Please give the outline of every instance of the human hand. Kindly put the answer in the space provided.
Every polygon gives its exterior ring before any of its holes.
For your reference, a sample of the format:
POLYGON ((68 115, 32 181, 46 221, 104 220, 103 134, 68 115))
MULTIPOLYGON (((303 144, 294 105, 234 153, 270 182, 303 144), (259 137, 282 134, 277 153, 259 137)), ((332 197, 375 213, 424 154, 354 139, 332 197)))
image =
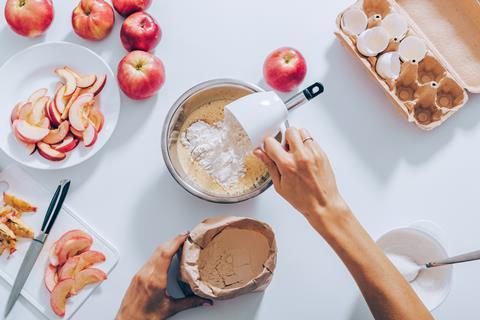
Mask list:
POLYGON ((310 223, 321 233, 326 221, 350 211, 338 191, 333 171, 326 155, 305 129, 287 128, 286 133, 287 151, 275 138, 269 137, 264 141, 264 150, 258 149, 253 153, 266 164, 273 182, 276 191, 307 218, 310 223))
POLYGON ((170 297, 167 292, 168 270, 173 257, 187 238, 189 234, 183 234, 159 246, 149 260, 133 278, 131 283, 125 295, 121 306, 115 320, 162 320, 172 316, 179 312, 189 309, 204 305, 209 307, 214 303, 210 300, 201 298, 197 296, 190 296, 185 298, 177 299, 170 297))

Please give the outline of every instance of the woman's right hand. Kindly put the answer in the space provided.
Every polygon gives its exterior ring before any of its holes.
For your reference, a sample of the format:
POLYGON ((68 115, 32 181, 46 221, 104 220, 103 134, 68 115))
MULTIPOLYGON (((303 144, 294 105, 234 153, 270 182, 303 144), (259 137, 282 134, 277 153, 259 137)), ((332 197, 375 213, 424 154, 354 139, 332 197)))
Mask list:
POLYGON ((267 166, 275 188, 278 193, 304 215, 313 226, 322 234, 325 228, 325 223, 351 212, 338 191, 333 171, 327 157, 318 144, 305 129, 287 128, 286 133, 287 151, 275 138, 269 137, 264 141, 264 150, 258 149, 254 152, 267 166))

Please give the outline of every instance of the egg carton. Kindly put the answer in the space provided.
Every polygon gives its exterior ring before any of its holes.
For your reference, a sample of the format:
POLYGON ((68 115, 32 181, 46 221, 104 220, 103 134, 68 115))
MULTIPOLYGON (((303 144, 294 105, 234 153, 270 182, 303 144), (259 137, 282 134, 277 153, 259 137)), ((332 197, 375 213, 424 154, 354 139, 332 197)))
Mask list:
POLYGON ((340 42, 357 57, 382 87, 399 111, 410 122, 425 130, 430 130, 440 125, 468 102, 467 90, 473 93, 480 93, 480 11, 480 3, 475 0, 360 0, 337 16, 337 29, 335 33, 340 42))

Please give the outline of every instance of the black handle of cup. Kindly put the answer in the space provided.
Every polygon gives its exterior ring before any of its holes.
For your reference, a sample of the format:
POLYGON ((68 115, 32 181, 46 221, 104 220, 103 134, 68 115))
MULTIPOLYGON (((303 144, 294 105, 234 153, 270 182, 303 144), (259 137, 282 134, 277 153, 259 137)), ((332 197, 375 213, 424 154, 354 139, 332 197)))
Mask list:
POLYGON ((317 82, 315 83, 304 90, 303 89, 303 93, 307 99, 309 101, 313 99, 318 96, 324 92, 324 85, 319 82, 317 82))

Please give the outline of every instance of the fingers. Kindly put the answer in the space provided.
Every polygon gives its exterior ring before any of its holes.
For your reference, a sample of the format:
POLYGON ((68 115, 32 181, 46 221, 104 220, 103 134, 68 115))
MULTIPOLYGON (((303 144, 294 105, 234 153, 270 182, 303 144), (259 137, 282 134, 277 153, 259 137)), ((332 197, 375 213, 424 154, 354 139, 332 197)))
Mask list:
POLYGON ((273 183, 274 185, 278 185, 280 182, 280 174, 276 165, 263 150, 259 149, 254 150, 254 155, 256 156, 266 165, 273 183))
POLYGON ((166 242, 158 247, 155 252, 151 259, 151 261, 155 266, 156 271, 159 272, 159 275, 166 275, 172 259, 173 257, 188 237, 188 233, 185 233, 174 238, 166 242))
POLYGON ((280 165, 286 158, 287 160, 290 156, 288 153, 277 140, 272 137, 267 137, 264 142, 264 151, 269 158, 276 164, 279 169, 280 173, 281 171, 280 165))
MULTIPOLYGON (((318 155, 322 155, 324 154, 323 151, 317 142, 311 139, 308 139, 308 140, 304 142, 304 145, 309 148, 313 151, 318 155)), ((302 140, 303 141, 308 138, 310 137, 311 138, 312 137, 308 131, 308 130, 302 128, 301 130, 300 128, 300 136, 302 140)))
POLYGON ((304 148, 303 140, 298 129, 291 127, 286 130, 286 132, 285 137, 291 151, 295 152, 304 148))
POLYGON ((173 314, 186 310, 202 306, 211 306, 213 305, 213 301, 196 296, 189 296, 189 297, 178 299, 174 299, 173 302, 173 306, 172 308, 173 314))

